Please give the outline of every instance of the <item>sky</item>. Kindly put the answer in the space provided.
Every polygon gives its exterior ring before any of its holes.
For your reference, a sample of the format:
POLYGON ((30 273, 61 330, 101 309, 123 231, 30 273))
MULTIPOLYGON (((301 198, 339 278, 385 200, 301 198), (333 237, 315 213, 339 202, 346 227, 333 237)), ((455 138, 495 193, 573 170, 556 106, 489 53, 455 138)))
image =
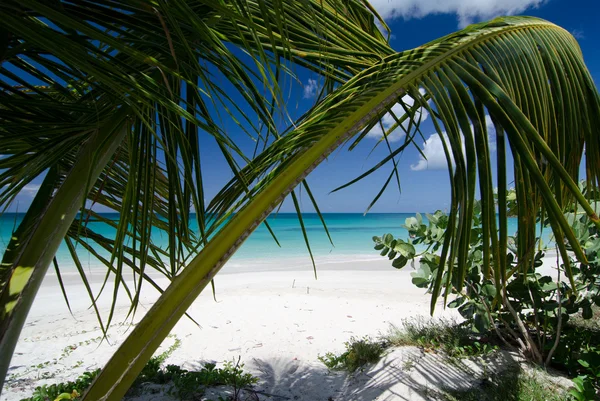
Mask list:
MULTIPOLYGON (((543 18, 563 27, 574 35, 580 43, 586 63, 597 84, 600 80, 600 53, 596 51, 596 44, 600 36, 598 20, 600 16, 600 5, 591 0, 371 0, 372 4, 386 21, 392 32, 390 44, 397 51, 413 48, 460 29, 471 23, 489 19, 501 15, 528 15, 543 18)), ((417 141, 427 157, 427 161, 413 148, 407 149, 399 159, 400 189, 393 182, 370 211, 379 213, 432 212, 438 209, 445 210, 449 207, 450 189, 446 164, 442 151, 441 142, 431 123, 427 120, 422 127, 425 140, 417 141)), ((384 144, 371 151, 381 135, 375 128, 357 148, 350 152, 345 148, 337 150, 312 173, 307 180, 322 212, 364 212, 390 174, 391 166, 386 167, 355 185, 334 193, 329 193, 335 188, 358 176, 380 160, 387 152, 384 144)), ((211 138, 203 138, 204 157, 203 166, 207 197, 214 195, 232 176, 211 138)), ((313 104, 320 87, 319 77, 307 71, 295 69, 300 83, 290 87, 287 106, 292 117, 298 117, 313 104)), ((26 209, 39 185, 37 179, 20 194, 10 211, 26 209)), ((306 212, 313 211, 311 203, 306 195, 300 192, 301 208, 306 212)), ((243 148, 251 149, 252 145, 242 133, 233 132, 234 137, 238 136, 243 148)), ((287 200, 281 208, 282 212, 294 212, 292 201, 287 200)), ((224 122, 225 128, 230 131, 240 130, 233 122, 224 122)), ((389 126, 393 121, 389 117, 383 121, 384 126, 389 126)), ((489 143, 494 150, 494 142, 492 137, 489 143)), ((390 139, 401 139, 398 135, 390 139)))
MULTIPOLYGON (((587 65, 597 84, 600 80, 600 55, 597 51, 597 41, 600 37, 598 22, 600 15, 600 4, 592 0, 437 0, 372 0, 371 2, 386 21, 392 32, 390 43, 393 48, 399 51, 415 47, 455 31, 471 23, 490 19, 502 15, 526 15, 540 17, 561 26, 573 34, 579 41, 587 65)), ((428 159, 423 159, 415 149, 409 147, 399 160, 401 191, 392 182, 370 212, 431 212, 438 209, 447 210, 450 200, 450 189, 448 172, 441 142, 432 125, 427 120, 423 127, 423 132, 426 142, 418 141, 428 159)), ((344 150, 337 151, 309 176, 308 180, 322 212, 364 212, 385 182, 392 168, 385 168, 353 186, 332 194, 328 192, 365 171, 386 154, 384 146, 379 146, 379 152, 369 153, 380 136, 371 131, 370 138, 366 138, 358 149, 351 152, 344 150)), ((304 79, 306 95, 314 94, 318 88, 318 77, 309 77, 304 79)), ((305 211, 311 211, 310 202, 304 196, 302 205, 305 211)), ((294 211, 291 202, 286 202, 281 211, 294 211)), ((490 148, 495 149, 493 141, 490 148)))

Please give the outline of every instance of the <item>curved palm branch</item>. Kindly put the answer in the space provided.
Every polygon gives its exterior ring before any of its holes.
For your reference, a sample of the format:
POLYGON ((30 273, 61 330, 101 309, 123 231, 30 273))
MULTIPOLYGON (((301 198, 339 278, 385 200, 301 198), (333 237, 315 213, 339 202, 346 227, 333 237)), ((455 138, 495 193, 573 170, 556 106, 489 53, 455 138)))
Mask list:
POLYGON ((38 288, 63 238, 89 290, 78 256, 78 249, 86 249, 107 267, 107 276, 113 274, 113 296, 123 289, 132 297, 134 310, 143 278, 151 281, 145 267, 153 267, 171 279, 177 274, 185 260, 215 229, 206 216, 199 135, 212 136, 235 174, 249 158, 220 126, 223 117, 234 121, 261 149, 279 137, 274 116, 286 113, 279 82, 292 73, 287 63, 299 63, 326 78, 325 93, 358 71, 392 52, 375 23, 375 18, 362 0, 308 0, 289 7, 286 1, 185 1, 99 0, 74 2, 30 0, 11 0, 0 3, 0 129, 0 209, 6 210, 19 192, 34 179, 45 176, 31 207, 9 243, 0 266, 0 375, 4 379, 17 338, 38 288), (93 204, 101 204, 119 213, 114 241, 102 237, 87 223, 100 217, 93 214, 93 204), (169 253, 154 244, 150 235, 153 226, 168 233, 169 253), (128 267, 140 278, 130 292, 122 275, 128 267), (194 235, 188 228, 194 208, 200 232, 194 235))
MULTIPOLYGON (((438 133, 448 132, 444 139, 452 186, 451 229, 445 240, 439 274, 446 273, 446 287, 453 281, 459 286, 464 273, 467 239, 471 228, 470 222, 478 178, 484 213, 483 229, 489 242, 485 247, 485 259, 491 263, 489 273, 500 286, 506 278, 506 219, 500 219, 499 235, 496 229, 491 168, 492 161, 484 115, 488 112, 496 125, 498 180, 500 205, 506 202, 506 149, 509 145, 514 157, 518 196, 529 199, 520 209, 519 232, 533 234, 536 210, 543 206, 557 238, 567 238, 579 259, 586 260, 561 212, 568 202, 577 201, 598 225, 598 218, 577 187, 576 181, 584 143, 587 149, 588 180, 596 185, 598 181, 598 138, 593 129, 600 117, 599 96, 584 64, 577 43, 568 32, 548 22, 534 18, 512 17, 479 24, 415 49, 390 56, 342 85, 311 110, 290 132, 275 142, 239 175, 244 178, 225 189, 222 198, 238 199, 249 179, 260 178, 249 193, 242 195, 242 207, 175 279, 110 360, 85 396, 89 400, 117 400, 124 394, 146 362, 194 300, 247 237, 290 192, 332 151, 368 127, 407 94, 421 106, 429 110, 438 133)), ((520 234, 525 238, 519 245, 519 257, 528 260, 529 235, 520 234)), ((432 308, 442 288, 432 288, 432 308)), ((558 241, 561 252, 565 252, 564 244, 558 241)), ((416 126, 418 121, 407 113, 416 126)))

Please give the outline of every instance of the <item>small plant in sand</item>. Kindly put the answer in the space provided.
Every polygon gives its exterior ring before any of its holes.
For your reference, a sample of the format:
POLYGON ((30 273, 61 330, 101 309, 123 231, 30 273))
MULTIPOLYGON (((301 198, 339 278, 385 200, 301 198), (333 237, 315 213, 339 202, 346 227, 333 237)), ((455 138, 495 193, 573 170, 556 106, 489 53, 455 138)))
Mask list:
POLYGON ((342 353, 338 355, 331 352, 326 353, 324 356, 319 355, 318 359, 326 365, 330 370, 345 370, 353 372, 369 363, 376 363, 384 352, 384 347, 382 343, 373 340, 367 336, 360 339, 351 336, 350 340, 344 343, 346 350, 342 353))
POLYGON ((392 325, 387 333, 384 337, 389 344, 395 346, 417 346, 429 350, 434 350, 441 349, 448 356, 452 358, 458 358, 489 355, 498 349, 498 345, 490 341, 488 337, 483 337, 476 334, 465 325, 453 321, 416 318, 403 320, 400 328, 396 326, 392 325))
POLYGON ((243 370, 244 365, 240 363, 240 359, 235 363, 229 361, 225 362, 222 368, 217 368, 215 364, 211 363, 207 363, 198 371, 191 371, 184 369, 176 365, 168 365, 162 369, 159 362, 153 358, 152 363, 148 363, 130 391, 130 395, 144 393, 143 384, 147 383, 158 384, 163 384, 168 387, 168 394, 175 396, 183 400, 191 399, 195 399, 203 395, 207 388, 219 386, 228 386, 232 388, 233 392, 230 400, 235 401, 239 399, 241 391, 249 388, 258 382, 258 378, 243 370))
MULTIPOLYGON (((226 401, 239 401, 241 391, 249 388, 259 380, 249 373, 243 372, 244 365, 240 363, 240 357, 236 363, 225 361, 222 368, 218 368, 212 363, 207 363, 198 371, 190 371, 173 364, 163 367, 164 363, 181 345, 180 339, 176 336, 169 336, 175 339, 173 344, 163 352, 151 358, 144 367, 128 394, 130 396, 144 394, 144 386, 151 383, 165 386, 169 395, 177 397, 182 400, 196 399, 201 396, 207 388, 219 386, 228 386, 232 388, 232 397, 226 401)), ((91 372, 85 372, 73 382, 62 383, 37 387, 31 397, 21 401, 41 401, 72 400, 79 399, 85 392, 100 371, 100 369, 91 372)))
MULTIPOLYGON (((152 358, 145 366, 142 372, 138 377, 127 395, 131 396, 144 394, 144 385, 151 383, 165 386, 167 394, 183 400, 196 399, 204 394, 207 388, 219 386, 228 386, 232 388, 232 396, 226 401, 238 401, 242 391, 257 383, 258 379, 252 375, 243 371, 244 365, 239 363, 225 362, 223 368, 216 368, 215 364, 207 363, 198 371, 188 371, 176 365, 167 365, 164 369, 161 365, 164 359, 164 353, 152 358)), ((78 399, 87 389, 101 370, 86 372, 73 382, 69 382, 57 384, 40 386, 36 388, 32 397, 21 401, 49 401, 78 399)))
POLYGON ((65 399, 75 399, 89 387, 96 376, 100 373, 100 369, 89 372, 85 372, 74 381, 50 385, 39 386, 34 391, 32 397, 21 400, 22 401, 51 401, 65 399))

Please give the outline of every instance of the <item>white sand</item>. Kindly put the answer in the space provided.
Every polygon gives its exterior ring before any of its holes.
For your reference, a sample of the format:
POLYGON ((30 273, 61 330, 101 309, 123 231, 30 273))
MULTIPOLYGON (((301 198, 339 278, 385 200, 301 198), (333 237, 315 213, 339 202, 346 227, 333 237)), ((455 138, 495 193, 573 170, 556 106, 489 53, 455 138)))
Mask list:
MULTIPOLYGON (((201 327, 183 317, 160 349, 165 350, 178 338, 182 344, 167 361, 191 369, 198 368, 206 361, 221 362, 240 358, 246 369, 261 378, 256 389, 290 399, 311 401, 326 400, 422 399, 405 385, 401 396, 387 390, 400 380, 392 373, 373 384, 368 384, 342 374, 329 372, 317 358, 319 354, 342 351, 345 342, 351 337, 374 336, 387 330, 390 323, 400 324, 403 318, 429 315, 429 296, 410 282, 410 265, 400 271, 394 270, 386 259, 377 261, 347 263, 342 266, 319 265, 319 280, 314 279, 312 270, 222 274, 216 278, 217 302, 213 301, 210 289, 200 296, 188 311, 201 327)), ((121 298, 109 337, 110 343, 102 340, 95 314, 89 307, 87 295, 76 276, 65 275, 73 313, 71 317, 62 297, 55 275, 48 275, 33 306, 12 361, 7 383, 2 393, 1 400, 12 401, 31 396, 34 386, 72 380, 85 371, 102 367, 130 330, 129 324, 115 324, 124 321, 128 309, 126 300, 121 298)), ((157 295, 148 287, 141 303, 149 307, 157 295)), ((457 316, 455 310, 444 310, 440 305, 436 315, 457 316)), ((100 301, 104 315, 108 310, 108 299, 100 301)), ((93 279, 97 288, 103 275, 98 274, 93 279)), ((144 306, 139 308, 136 320, 145 312, 144 306)))

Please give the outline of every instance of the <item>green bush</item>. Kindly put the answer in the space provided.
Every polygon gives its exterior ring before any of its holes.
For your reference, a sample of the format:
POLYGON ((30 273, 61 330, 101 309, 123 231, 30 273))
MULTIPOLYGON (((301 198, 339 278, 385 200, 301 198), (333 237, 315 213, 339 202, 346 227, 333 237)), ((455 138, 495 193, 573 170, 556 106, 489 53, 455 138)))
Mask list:
MULTIPOLYGON (((259 379, 243 371, 244 365, 238 362, 234 364, 230 361, 225 362, 223 368, 216 368, 215 364, 209 363, 205 364, 200 371, 188 371, 176 365, 169 365, 162 367, 165 361, 180 345, 181 341, 175 337, 175 343, 164 352, 151 358, 144 367, 129 391, 129 395, 140 394, 143 390, 143 384, 148 383, 163 385, 170 385, 168 392, 172 395, 177 396, 182 400, 193 399, 203 394, 206 388, 223 385, 230 386, 234 389, 234 400, 238 399, 239 390, 249 387, 256 383, 259 379)), ((33 396, 20 401, 51 401, 66 399, 76 399, 87 390, 96 376, 100 373, 100 369, 92 372, 86 372, 74 382, 40 386, 35 389, 33 396)))
MULTIPOLYGON (((600 391, 600 380, 596 367, 600 366, 600 345, 594 340, 599 334, 591 328, 598 323, 589 324, 585 327, 574 328, 569 320, 598 321, 598 316, 594 316, 594 305, 600 306, 600 238, 597 227, 581 209, 575 208, 566 212, 566 219, 572 223, 572 229, 589 263, 582 264, 572 258, 568 261, 575 277, 573 282, 555 282, 556 278, 541 274, 536 270, 542 265, 545 249, 538 237, 535 242, 537 249, 529 261, 519 261, 517 249, 513 246, 509 246, 510 252, 506 255, 507 267, 505 276, 499 279, 493 277, 493 272, 486 263, 483 256, 484 243, 480 203, 475 203, 471 235, 469 239, 467 259, 467 273, 463 278, 456 274, 449 277, 448 273, 458 266, 446 266, 438 283, 438 272, 441 258, 437 253, 442 247, 450 219, 446 214, 440 211, 427 215, 427 223, 419 213, 407 219, 403 227, 408 230, 409 238, 401 239, 389 234, 373 238, 376 250, 391 260, 393 267, 400 269, 417 258, 420 262, 417 270, 411 274, 413 285, 430 290, 440 284, 445 290, 444 297, 449 300, 447 307, 456 308, 472 331, 481 335, 496 336, 506 343, 525 347, 523 351, 537 363, 548 364, 567 370, 572 377, 579 376, 584 385, 600 391)), ((509 245, 519 242, 518 233, 509 238, 509 245)), ((591 201, 592 206, 600 212, 600 201, 591 201)), ((512 211, 517 210, 515 198, 508 206, 512 211)), ((564 260, 558 268, 566 270, 564 260)))
POLYGON ((475 334, 464 324, 458 324, 454 322, 441 319, 436 320, 432 319, 426 320, 419 318, 403 319, 401 328, 392 325, 385 338, 391 345, 400 346, 418 346, 427 349, 442 349, 447 356, 460 358, 465 357, 481 356, 489 354, 498 349, 497 343, 490 342, 489 337, 483 337, 475 334))
POLYGON ((368 337, 358 339, 352 336, 350 340, 344 343, 346 349, 342 354, 338 355, 329 352, 317 358, 326 365, 330 370, 345 370, 353 372, 369 363, 376 363, 380 358, 384 350, 383 344, 379 342, 374 341, 368 337))
POLYGON ((22 401, 53 401, 64 395, 61 399, 70 399, 77 398, 81 394, 89 387, 96 376, 100 373, 100 369, 90 372, 85 372, 73 382, 69 382, 50 385, 38 386, 34 391, 32 397, 21 400, 22 401))

